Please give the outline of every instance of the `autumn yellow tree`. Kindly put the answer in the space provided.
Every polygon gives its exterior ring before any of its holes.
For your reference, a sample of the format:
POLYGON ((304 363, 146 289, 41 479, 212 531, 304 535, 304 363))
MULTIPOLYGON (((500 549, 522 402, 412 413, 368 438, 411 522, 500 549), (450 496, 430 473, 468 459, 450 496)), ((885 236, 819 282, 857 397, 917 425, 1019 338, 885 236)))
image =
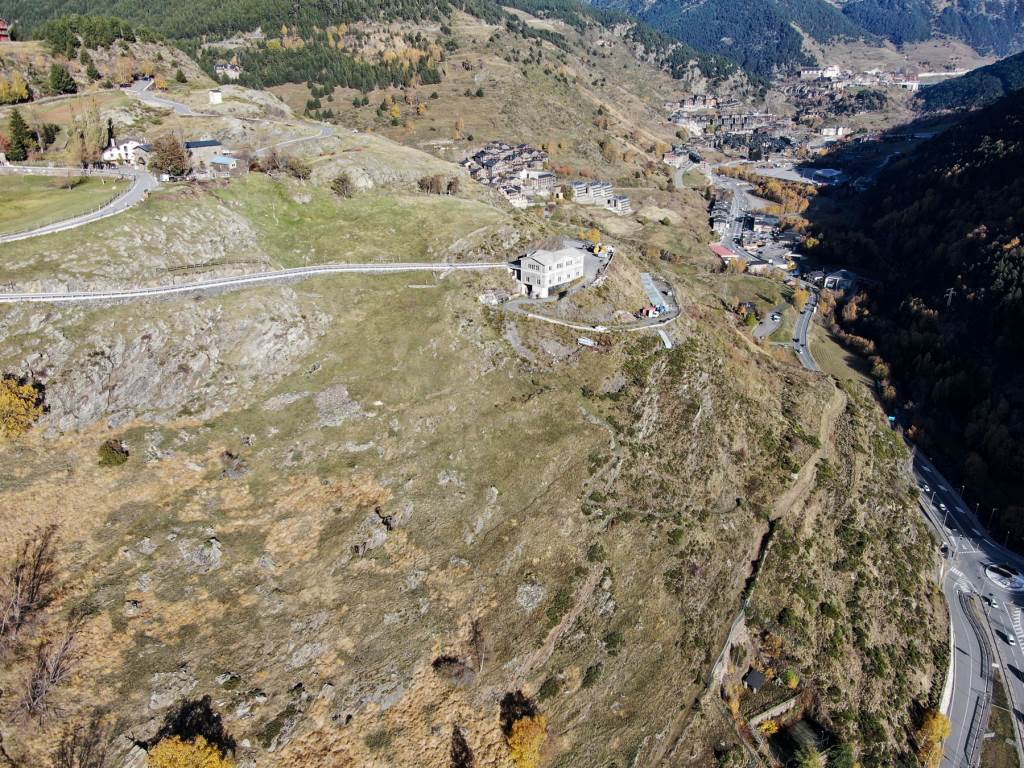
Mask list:
POLYGON ((130 85, 134 79, 136 67, 135 62, 132 58, 126 56, 118 57, 114 70, 113 80, 118 85, 130 85))
POLYGON ((918 756, 921 763, 926 768, 937 768, 942 760, 943 748, 943 741, 951 734, 951 726, 949 718, 936 710, 928 710, 925 714, 920 727, 916 733, 916 739, 918 756))
POLYGON ((523 717, 514 723, 511 734, 508 738, 511 759, 516 768, 535 768, 539 767, 541 749, 546 738, 546 718, 543 714, 523 717))
POLYGON ((768 719, 760 724, 759 729, 761 733, 767 736, 771 736, 779 731, 779 725, 777 721, 773 719, 768 719))
POLYGON ((465 127, 464 120, 461 115, 456 117, 455 124, 454 122, 453 137, 454 139, 458 140, 462 138, 462 133, 465 127))
POLYGON ((0 382, 0 436, 11 438, 17 437, 27 432, 43 412, 42 403, 39 394, 31 384, 23 384, 13 378, 2 378, 0 382))
POLYGON ((184 741, 176 736, 161 740, 147 755, 147 768, 233 768, 235 762, 223 756, 217 748, 207 742, 202 736, 198 736, 194 742, 184 741))
POLYGON ((153 77, 156 72, 156 66, 155 62, 146 60, 141 66, 140 70, 142 74, 146 77, 153 77))
POLYGON ((798 311, 802 312, 808 303, 810 296, 809 291, 805 288, 802 287, 795 290, 793 294, 792 301, 793 305, 798 311))

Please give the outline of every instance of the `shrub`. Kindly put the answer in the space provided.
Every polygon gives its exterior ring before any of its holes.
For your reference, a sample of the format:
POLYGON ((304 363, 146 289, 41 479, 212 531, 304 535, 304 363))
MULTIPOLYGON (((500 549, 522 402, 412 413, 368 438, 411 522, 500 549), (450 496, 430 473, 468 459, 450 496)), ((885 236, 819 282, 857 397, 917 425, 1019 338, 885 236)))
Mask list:
POLYGON ((187 83, 187 79, 182 70, 180 68, 175 71, 175 81, 181 84, 187 83))
POLYGON ((17 437, 27 432, 43 413, 42 399, 38 390, 29 383, 23 383, 12 377, 4 377, 0 382, 0 436, 11 438, 17 437))
POLYGON ((799 686, 800 679, 796 672, 792 669, 785 669, 781 676, 781 679, 784 685, 791 690, 795 690, 799 686))
POLYGON ((99 459, 98 464, 103 467, 113 467, 120 466, 127 462, 129 455, 128 449, 122 441, 115 439, 110 439, 101 444, 98 450, 99 459))
POLYGON ((0 651, 5 650, 36 613, 45 608, 53 599, 56 574, 57 526, 51 525, 35 531, 24 539, 13 563, 0 581, 0 651))
POLYGON ((549 620, 552 625, 557 624, 565 613, 573 606, 574 599, 570 591, 564 588, 560 588, 555 595, 551 604, 547 609, 546 614, 549 620))
POLYGON ((599 680, 603 671, 603 665, 599 662, 589 666, 585 670, 581 685, 584 689, 589 688, 596 684, 599 680))
POLYGON ((185 741, 176 735, 162 740, 147 754, 147 768, 230 768, 235 764, 231 760, 223 756, 217 748, 211 745, 200 735, 194 742, 185 741))
POLYGON ((354 186, 348 173, 343 172, 334 178, 331 183, 331 190, 340 197, 345 198, 351 197, 354 191, 354 186))
POLYGON ((600 542, 596 542, 588 548, 586 557, 588 561, 593 563, 598 562, 603 562, 606 558, 606 550, 600 542))
POLYGON ((474 768, 475 764, 475 758, 462 730, 458 725, 454 725, 452 731, 450 754, 450 762, 451 768, 474 768))
POLYGON ((308 180, 311 176, 312 171, 310 166, 303 161, 293 157, 287 159, 284 169, 289 175, 298 180, 308 180))
POLYGON ((561 689, 561 683, 556 676, 550 676, 542 684, 538 692, 538 698, 543 701, 557 696, 561 689))
POLYGON ((381 728, 370 733, 364 738, 364 742, 369 749, 373 751, 380 751, 385 749, 390 746, 394 738, 394 732, 386 728, 381 728))
POLYGON ((616 656, 624 645, 625 641, 624 635, 621 631, 616 630, 606 633, 602 638, 602 642, 609 655, 616 656))

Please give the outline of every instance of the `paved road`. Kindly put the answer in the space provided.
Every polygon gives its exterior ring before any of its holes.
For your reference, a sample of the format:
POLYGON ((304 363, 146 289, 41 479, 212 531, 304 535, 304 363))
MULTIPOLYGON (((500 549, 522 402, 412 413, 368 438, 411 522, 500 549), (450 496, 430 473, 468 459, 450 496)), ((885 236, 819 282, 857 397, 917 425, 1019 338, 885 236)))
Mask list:
POLYGON ((443 263, 433 262, 429 263, 355 264, 329 264, 263 272, 255 274, 226 277, 167 286, 105 291, 25 293, 0 293, 0 304, 114 302, 153 298, 170 295, 219 291, 260 284, 292 281, 312 276, 342 273, 368 273, 372 274, 417 271, 446 272, 457 271, 474 271, 509 268, 506 262, 443 263))
POLYGON ((812 371, 820 371, 819 367, 814 359, 809 347, 809 336, 813 315, 815 314, 818 301, 818 296, 815 290, 809 286, 802 284, 810 290, 810 296, 804 310, 797 319, 794 334, 794 349, 799 360, 803 367, 812 371))
POLYGON ((952 624, 954 669, 952 695, 948 714, 952 723, 952 732, 945 745, 943 768, 974 768, 980 758, 980 743, 987 724, 985 720, 989 695, 989 676, 994 670, 993 664, 1002 669, 1016 727, 1020 730, 1024 708, 1024 633, 1021 622, 1024 593, 1012 593, 998 586, 985 574, 986 565, 1007 563, 1024 573, 1024 559, 995 542, 973 512, 928 459, 919 450, 915 455, 913 470, 920 484, 929 488, 927 493, 922 490, 921 506, 927 518, 947 543, 949 554, 944 563, 943 589, 949 607, 952 624), (962 596, 994 596, 996 604, 993 608, 977 601, 984 623, 972 622, 969 609, 962 596), (1007 639, 1012 636, 1016 645, 1010 646, 1007 639))
MULTIPOLYGON (((224 115, 211 112, 197 112, 187 105, 158 95, 152 92, 153 79, 145 79, 136 81, 128 90, 146 104, 171 110, 176 114, 183 117, 224 117, 224 115)), ((319 124, 316 134, 289 139, 264 147, 256 149, 254 153, 258 155, 276 149, 304 142, 327 138, 333 135, 334 131, 333 127, 327 124, 319 124)), ((238 116, 232 116, 236 119, 244 121, 264 123, 276 123, 291 126, 291 124, 264 118, 254 118, 238 116)))
POLYGON ((148 194, 158 186, 156 178, 145 169, 125 168, 114 171, 99 171, 70 168, 48 168, 24 166, 0 166, 0 173, 23 175, 40 175, 61 176, 71 173, 108 176, 127 176, 133 178, 133 183, 127 191, 96 211, 37 228, 29 231, 0 236, 0 244, 63 231, 79 227, 122 212, 144 200, 148 194))
POLYGON ((204 116, 217 116, 198 113, 185 104, 161 97, 149 90, 153 84, 153 79, 136 80, 127 90, 135 95, 143 102, 150 105, 172 110, 176 115, 189 117, 204 116))

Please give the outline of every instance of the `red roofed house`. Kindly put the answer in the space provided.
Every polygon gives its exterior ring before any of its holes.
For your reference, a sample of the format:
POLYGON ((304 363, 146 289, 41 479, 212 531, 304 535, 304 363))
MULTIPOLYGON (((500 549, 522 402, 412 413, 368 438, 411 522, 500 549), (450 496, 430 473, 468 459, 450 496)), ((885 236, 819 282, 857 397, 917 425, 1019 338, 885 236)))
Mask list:
POLYGON ((737 258, 737 254, 729 248, 721 244, 716 243, 710 245, 710 249, 717 255, 723 259, 737 258))
POLYGON ((2 18, 0 18, 0 42, 9 42, 10 40, 9 27, 6 21, 2 18))

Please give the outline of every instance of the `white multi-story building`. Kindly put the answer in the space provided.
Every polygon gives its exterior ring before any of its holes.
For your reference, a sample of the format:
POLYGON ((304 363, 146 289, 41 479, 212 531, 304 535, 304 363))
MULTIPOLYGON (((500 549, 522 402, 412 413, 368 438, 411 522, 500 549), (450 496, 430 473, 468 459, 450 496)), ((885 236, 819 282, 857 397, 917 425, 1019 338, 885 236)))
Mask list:
POLYGON ((583 277, 586 252, 577 247, 565 245, 557 250, 538 249, 523 256, 512 267, 517 280, 521 283, 524 292, 533 297, 546 298, 550 295, 551 290, 583 277))
POLYGON ((118 143, 112 138, 110 146, 103 151, 101 158, 103 162, 122 164, 136 164, 137 160, 137 150, 144 144, 136 140, 128 140, 118 143))

